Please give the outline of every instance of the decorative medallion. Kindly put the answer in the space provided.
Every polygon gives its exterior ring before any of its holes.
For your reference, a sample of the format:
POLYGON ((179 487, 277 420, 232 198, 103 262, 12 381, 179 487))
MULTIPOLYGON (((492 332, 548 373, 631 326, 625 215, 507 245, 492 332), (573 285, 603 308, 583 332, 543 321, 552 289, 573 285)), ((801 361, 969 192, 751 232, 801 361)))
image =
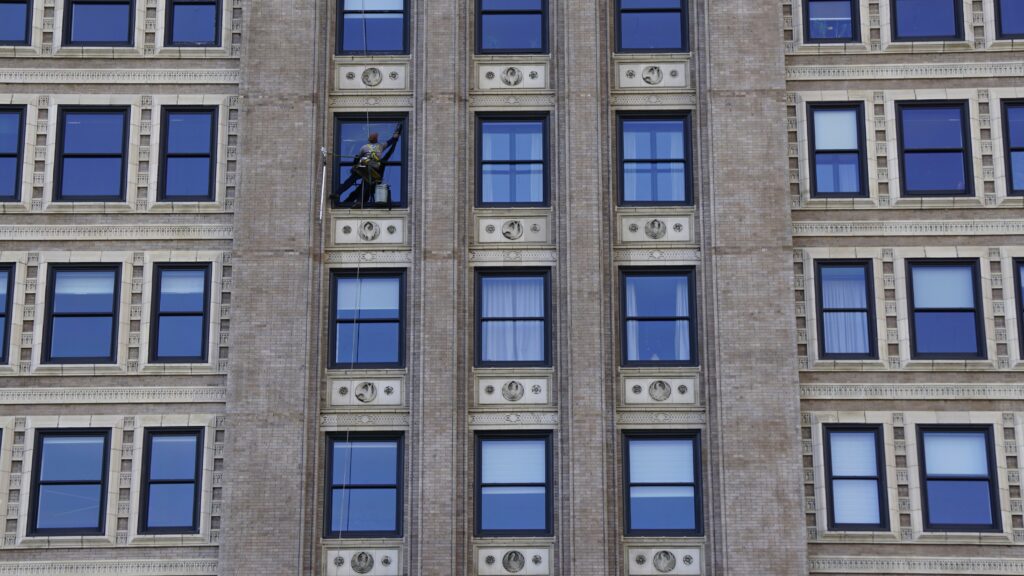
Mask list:
POLYGON ((336 557, 335 557, 333 562, 335 566, 340 567, 344 565, 345 561, 343 557, 339 556, 338 556, 336 557))
POLYGON ((346 78, 349 80, 354 80, 356 76, 354 72, 350 71, 346 74, 346 78))
POLYGON ((539 565, 542 563, 543 559, 541 555, 537 554, 536 554, 534 555, 533 555, 531 560, 534 565, 539 565))
POLYGON ((351 563, 352 570, 359 574, 364 574, 368 573, 373 569, 374 563, 373 556, 364 551, 362 551, 352 556, 351 563))
POLYGON ((361 80, 365 86, 374 87, 381 83, 383 79, 383 75, 380 69, 375 67, 370 67, 363 71, 361 80))
POLYGON ((398 80, 399 76, 399 74, 397 71, 393 71, 389 73, 389 78, 394 81, 394 80, 398 80))
POLYGON ((361 239, 365 241, 372 241, 378 238, 380 234, 380 227, 376 222, 370 221, 365 221, 359 225, 358 233, 361 239))
POLYGON ((640 554, 636 556, 635 561, 638 565, 642 566, 645 565, 647 560, 645 555, 641 554, 640 554))
POLYGON ((511 402, 515 402, 519 400, 524 396, 525 390, 524 386, 519 382, 515 380, 508 381, 502 387, 502 395, 504 399, 511 402))
POLYGON ((662 573, 668 573, 676 567, 676 558, 671 552, 662 550, 656 553, 653 558, 653 565, 656 570, 662 573))
POLYGON ((370 403, 377 397, 377 390, 376 386, 373 382, 365 381, 356 386, 354 390, 354 395, 359 402, 370 403))
POLYGON ((679 394, 684 395, 688 392, 688 387, 684 384, 680 384, 677 389, 679 393, 679 394))
POLYGON ((685 565, 690 565, 693 563, 694 559, 692 555, 685 555, 683 559, 684 566, 685 565))
POLYGON ((522 83, 523 79, 523 75, 520 69, 516 67, 508 67, 501 73, 501 82, 507 86, 513 87, 522 83))
POLYGON ((494 556, 492 555, 488 555, 485 559, 485 563, 488 565, 492 565, 494 564, 496 560, 494 556))
POLYGON ((507 571, 511 573, 517 573, 523 570, 526 562, 524 556, 521 552, 513 550, 508 552, 503 556, 502 565, 505 569, 507 571))
POLYGON ((502 235, 509 240, 519 240, 523 235, 524 231, 522 222, 519 220, 508 220, 502 224, 502 235))
POLYGON ((649 85, 656 85, 661 83, 663 79, 663 72, 659 66, 648 66, 643 69, 642 76, 643 81, 649 85))
POLYGON ((666 400, 671 396, 672 390, 670 385, 663 380, 655 380, 650 385, 648 391, 649 394, 652 399, 658 402, 662 402, 666 400))
POLYGON ((651 219, 645 226, 645 234, 650 238, 656 240, 664 237, 667 231, 667 227, 663 221, 659 219, 651 219))
POLYGON ((532 393, 536 395, 540 395, 543 390, 543 389, 540 385, 536 384, 534 384, 531 388, 532 393))
POLYGON ((496 229, 494 225, 493 224, 490 224, 486 225, 485 230, 488 234, 494 233, 496 229))

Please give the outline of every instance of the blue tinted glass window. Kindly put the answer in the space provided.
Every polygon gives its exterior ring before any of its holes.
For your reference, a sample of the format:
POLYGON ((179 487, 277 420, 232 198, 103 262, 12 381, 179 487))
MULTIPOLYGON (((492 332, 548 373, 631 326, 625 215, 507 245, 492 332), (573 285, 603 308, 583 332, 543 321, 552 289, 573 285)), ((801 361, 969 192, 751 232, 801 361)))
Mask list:
POLYGON ((624 280, 624 322, 625 326, 624 359, 626 363, 665 363, 690 364, 694 362, 694 321, 691 309, 691 291, 692 273, 666 274, 628 273, 624 280))
POLYGON ((975 290, 977 270, 972 264, 911 264, 910 275, 913 308, 912 313, 914 354, 918 357, 940 356, 977 357, 982 355, 981 344, 982 338, 977 300, 975 290))
POLYGON ((999 17, 998 24, 998 36, 1002 38, 1013 37, 1024 37, 1024 0, 997 0, 999 17))
POLYGON ((647 203, 682 204, 689 202, 688 185, 688 118, 671 118, 667 119, 623 118, 621 122, 622 186, 622 204, 647 203))
MULTIPOLYGON (((1008 192, 1012 194, 1024 194, 1024 104, 1018 103, 1005 105, 1005 130, 1004 139, 1006 143, 1007 166, 1008 170, 1007 176, 1008 192)), ((1024 2, 1018 3, 1024 6, 1024 2)))
POLYGON ((483 53, 541 53, 546 51, 546 0, 481 0, 478 4, 479 15, 478 24, 478 50, 483 53))
POLYGON ((864 195, 865 191, 862 185, 861 178, 863 165, 862 132, 859 107, 817 106, 810 107, 812 139, 814 146, 814 195, 864 195))
POLYGON ((116 302, 118 275, 117 268, 96 268, 83 269, 54 269, 50 277, 48 332, 49 346, 46 357, 49 362, 74 362, 93 363, 114 361, 115 339, 115 325, 118 307, 116 302))
POLYGON ((156 267, 155 316, 153 338, 153 360, 160 362, 203 362, 206 356, 207 314, 209 266, 198 268, 172 267, 156 267))
POLYGON ((480 204, 542 204, 546 201, 545 148, 546 130, 544 120, 488 120, 480 121, 480 204))
POLYGON ((220 3, 216 0, 169 0, 168 45, 189 46, 215 46, 219 44, 219 35, 220 3))
POLYGON ((66 0, 65 23, 65 35, 69 45, 128 45, 132 43, 134 2, 130 0, 66 0))
POLYGON ((962 3, 957 0, 892 0, 895 13, 894 40, 899 41, 904 41, 938 39, 957 39, 962 33, 960 29, 960 15, 957 11, 962 9, 962 3))
POLYGON ((56 195, 57 200, 118 200, 123 196, 125 179, 124 168, 126 158, 125 150, 127 110, 66 110, 61 112, 61 148, 58 160, 58 175, 59 185, 56 195))
POLYGON ((141 520, 140 532, 195 532, 198 526, 196 515, 199 495, 199 478, 202 447, 200 441, 201 435, 198 430, 176 431, 153 430, 147 432, 146 474, 143 483, 143 502, 144 514, 141 520))
POLYGON ((405 0, 339 0, 339 28, 338 51, 345 54, 371 54, 406 53, 406 31, 405 0))
POLYGON ((805 6, 807 13, 807 41, 848 41, 855 40, 859 35, 856 29, 856 20, 855 16, 856 4, 851 0, 808 0, 805 6))
POLYGON ((904 195, 915 196, 970 195, 972 191, 968 178, 970 160, 965 136, 966 122, 964 107, 958 104, 950 105, 939 105, 899 104, 898 108, 902 179, 901 186, 904 195))
POLYGON ((0 3, 0 45, 8 45, 29 44, 30 22, 31 21, 29 0, 7 0, 0 3))
POLYGON ((20 195, 23 158, 23 109, 0 108, 0 202, 17 200, 20 195))
POLYGON ((926 428, 921 433, 923 445, 923 471, 926 499, 926 529, 942 530, 973 529, 997 526, 995 487, 990 464, 990 432, 984 429, 926 428))
POLYGON ((198 201, 213 200, 214 196, 213 178, 215 169, 216 111, 212 109, 171 109, 164 112, 164 136, 163 175, 161 185, 161 199, 167 201, 198 201))
POLYGON ((364 117, 357 118, 338 117, 336 121, 335 143, 336 173, 335 205, 349 207, 377 207, 404 206, 406 202, 404 191, 404 118, 364 117), (373 145, 380 161, 377 173, 386 188, 376 187, 364 181, 364 173, 357 164, 361 149, 369 145, 369 139, 372 134, 377 134, 377 143, 373 145))
POLYGON ((868 284, 869 280, 868 265, 863 263, 838 264, 834 263, 822 263, 819 267, 819 283, 822 321, 821 348, 823 357, 861 356, 873 355, 872 334, 873 311, 869 296, 868 284))
POLYGON ((827 463, 830 516, 832 526, 842 529, 862 529, 881 528, 887 525, 886 513, 883 507, 885 486, 882 468, 878 466, 879 458, 878 452, 880 429, 874 428, 826 429, 827 452, 830 458, 827 463))
POLYGON ((334 331, 333 336, 334 352, 332 366, 365 366, 374 365, 397 366, 402 363, 402 278, 398 275, 345 275, 334 276, 334 331))
POLYGON ((478 525, 480 532, 546 532, 548 528, 548 498, 549 494, 547 461, 548 441, 543 438, 508 438, 482 438, 478 445, 480 450, 479 509, 478 525))
POLYGON ((480 346, 478 357, 481 363, 543 363, 547 361, 547 322, 546 301, 548 297, 547 275, 540 274, 535 276, 512 276, 486 275, 480 277, 480 346))
POLYGON ((386 533, 393 534, 399 532, 401 460, 401 442, 396 438, 367 438, 350 435, 346 437, 332 438, 329 443, 329 466, 328 473, 329 495, 329 532, 335 535, 359 533, 386 533))
POLYGON ((619 11, 619 50, 626 52, 659 51, 687 51, 686 5, 683 0, 620 0, 619 11))
POLYGON ((695 532, 699 526, 698 483, 699 467, 697 454, 699 449, 694 438, 663 438, 627 437, 628 511, 627 532, 695 532))
POLYGON ((105 502, 107 439, 106 434, 74 433, 57 433, 40 431, 36 446, 38 451, 33 498, 35 514, 32 520, 32 532, 58 531, 70 534, 84 534, 101 532, 103 524, 103 507, 105 502))
POLYGON ((6 363, 8 358, 9 339, 10 331, 10 313, 12 290, 14 271, 13 266, 0 267, 0 363, 6 363))

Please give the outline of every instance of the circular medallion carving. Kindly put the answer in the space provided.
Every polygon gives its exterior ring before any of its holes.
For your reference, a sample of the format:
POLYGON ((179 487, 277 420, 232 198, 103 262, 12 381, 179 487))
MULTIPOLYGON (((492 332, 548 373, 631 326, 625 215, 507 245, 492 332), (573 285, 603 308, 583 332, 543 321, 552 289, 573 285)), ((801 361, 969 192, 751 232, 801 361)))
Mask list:
POLYGON ((542 393, 543 389, 540 385, 536 384, 531 387, 531 391, 533 394, 538 395, 542 393))
POLYGON ((381 561, 382 566, 386 566, 384 567, 390 566, 391 562, 392 562, 390 557, 388 556, 384 556, 381 561))
POLYGON ((488 394, 493 394, 495 391, 495 387, 492 385, 487 385, 485 388, 485 392, 488 394))
POLYGON ((351 565, 352 570, 359 574, 365 574, 371 571, 374 565, 374 560, 372 556, 366 552, 359 552, 352 556, 351 565))
POLYGON ((675 232, 680 233, 683 231, 683 227, 682 223, 678 223, 674 224, 673 229, 675 232))
POLYGON ((667 228, 664 222, 659 219, 651 219, 645 226, 645 233, 649 238, 657 240, 665 236, 667 228))
POLYGON ((348 388, 345 386, 341 386, 339 389, 339 394, 342 396, 346 396, 348 393, 348 388))
POLYGON ((364 85, 374 87, 380 84, 383 79, 383 75, 380 69, 374 67, 370 67, 363 71, 361 79, 364 85))
POLYGON ((485 231, 490 234, 490 233, 494 233, 496 229, 494 225, 493 224, 489 224, 485 226, 485 231))
POLYGON ((535 71, 531 71, 530 73, 529 71, 529 78, 534 80, 538 78, 539 74, 535 71))
POLYGON ((392 235, 396 233, 397 229, 395 225, 389 225, 387 228, 387 232, 392 235))
POLYGON ((502 235, 509 240, 517 240, 522 237, 524 232, 522 222, 519 220, 510 220, 503 223, 502 228, 502 235))
POLYGON ((335 557, 333 562, 335 566, 340 567, 344 565, 345 561, 343 557, 339 556, 338 556, 336 557, 335 557))
POLYGON ((635 394, 641 394, 643 390, 642 386, 638 384, 637 384, 632 387, 632 392, 635 394))
POLYGON ((663 79, 663 72, 659 66, 648 66, 643 69, 642 78, 645 83, 649 85, 656 85, 661 83, 663 79))
POLYGON ((671 70, 669 74, 670 76, 670 77, 674 78, 678 77, 679 73, 677 70, 671 70))
POLYGON ((625 74, 628 79, 632 79, 635 78, 636 74, 634 70, 627 70, 625 74))
POLYGON ((653 400, 660 402, 667 400, 671 395, 671 386, 666 382, 662 380, 654 380, 649 386, 648 393, 653 400))
POLYGON ((631 223, 629 226, 629 231, 633 233, 635 233, 639 230, 639 226, 635 223, 631 223))
POLYGON ((653 565, 657 571, 664 573, 669 572, 675 568, 676 564, 676 558, 671 552, 662 550, 656 553, 653 558, 653 565))
POLYGON ((495 77, 495 75, 493 71, 489 71, 485 73, 485 78, 489 80, 493 80, 495 77))
POLYGON ((516 86, 522 83, 523 79, 523 75, 520 69, 516 67, 508 67, 501 73, 501 82, 507 86, 516 86))
POLYGON ((384 391, 385 395, 389 396, 393 394, 395 389, 391 386, 385 386, 384 391))
POLYGON ((377 386, 372 382, 366 381, 357 385, 354 390, 354 395, 359 402, 370 403, 377 397, 377 386))
POLYGON ((636 564, 640 565, 641 566, 645 565, 647 560, 645 555, 641 554, 640 554, 636 556, 635 560, 636 564))
POLYGON ((502 565, 506 571, 513 573, 517 573, 523 570, 525 566, 525 557, 521 552, 513 550, 508 552, 503 556, 502 565))
POLYGON ((356 74, 355 73, 350 71, 346 74, 346 78, 349 80, 354 80, 356 76, 356 74))
POLYGON ((398 80, 399 76, 399 74, 397 71, 393 71, 389 73, 389 78, 392 80, 398 80))
POLYGON ((680 384, 677 389, 679 393, 679 394, 684 395, 688 392, 688 388, 685 384, 680 384))
POLYGON ((492 565, 494 564, 496 560, 494 556, 490 555, 487 555, 485 559, 485 563, 488 565, 492 565))
POLYGON ((515 402, 519 400, 524 396, 525 390, 524 386, 519 382, 515 380, 508 381, 502 387, 502 395, 504 399, 511 402, 515 402))
POLYGON ((380 234, 380 227, 376 222, 370 221, 366 221, 360 224, 358 231, 360 238, 366 241, 372 241, 378 238, 380 234))
POLYGON ((543 559, 540 554, 534 554, 531 560, 534 565, 539 565, 542 563, 543 559))
POLYGON ((693 563, 694 559, 692 555, 686 555, 683 557, 683 561, 684 565, 690 565, 693 563))
POLYGON ((346 225, 342 227, 342 230, 343 234, 349 234, 353 231, 352 230, 351 226, 347 225, 346 225))

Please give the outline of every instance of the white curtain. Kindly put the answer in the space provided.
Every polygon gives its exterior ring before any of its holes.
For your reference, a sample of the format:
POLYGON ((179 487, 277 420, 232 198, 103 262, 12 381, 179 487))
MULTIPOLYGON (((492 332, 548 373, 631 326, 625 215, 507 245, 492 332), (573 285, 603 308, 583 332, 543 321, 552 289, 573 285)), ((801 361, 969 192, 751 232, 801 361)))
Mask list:
POLYGON ((481 443, 482 452, 481 459, 481 482, 489 484, 509 484, 544 483, 546 479, 546 464, 545 443, 540 440, 486 440, 481 443))
POLYGON ((988 461, 988 452, 984 432, 928 432, 924 434, 926 472, 930 475, 975 475, 984 476, 989 474, 988 461))
POLYGON ((863 354, 869 352, 869 338, 867 312, 828 312, 829 309, 843 308, 848 309, 867 309, 865 278, 863 268, 832 268, 822 270, 822 299, 824 307, 824 332, 825 352, 832 353, 863 354))
POLYGON ((951 266, 947 267, 931 266, 920 266, 912 269, 913 278, 914 306, 919 309, 930 308, 974 308, 974 286, 972 268, 968 266, 951 266))
POLYGON ((485 278, 482 284, 482 359, 489 361, 519 361, 544 360, 544 321, 515 321, 516 318, 544 317, 544 297, 543 280, 536 278, 485 278))
MULTIPOLYGON (((641 350, 640 341, 643 320, 627 322, 626 330, 627 346, 627 356, 629 360, 688 360, 690 351, 689 330, 689 320, 674 322, 673 338, 674 342, 674 358, 664 358, 658 357, 656 349, 650 357, 641 350)), ((688 283, 684 277, 673 277, 674 285, 674 309, 658 308, 654 311, 644 311, 643 316, 678 316, 689 317, 688 304, 688 283)), ((657 295, 657 293, 647 294, 644 289, 645 277, 640 276, 629 280, 626 287, 626 316, 635 318, 639 312, 638 302, 657 295)), ((651 277, 652 280, 665 282, 670 279, 651 277)))
POLYGON ((629 479, 631 483, 688 483, 694 481, 693 458, 693 440, 678 439, 680 440, 630 440, 629 445, 629 479))

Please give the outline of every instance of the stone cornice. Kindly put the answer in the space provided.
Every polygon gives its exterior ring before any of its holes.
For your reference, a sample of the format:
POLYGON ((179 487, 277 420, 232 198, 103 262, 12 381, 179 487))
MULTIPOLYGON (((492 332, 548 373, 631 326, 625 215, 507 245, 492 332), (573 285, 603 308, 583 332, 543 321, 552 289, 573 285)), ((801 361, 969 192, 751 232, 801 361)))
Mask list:
POLYGON ((812 556, 809 560, 811 574, 830 574, 834 573, 851 574, 933 574, 982 575, 1017 575, 1024 574, 1024 559, 1012 558, 922 558, 904 557, 900 558, 888 557, 816 557, 812 556))
POLYGON ((221 386, 181 387, 133 387, 38 388, 14 388, 0 389, 0 404, 15 405, 118 404, 158 403, 224 403, 226 399, 226 389, 221 386))
POLYGON ((926 79, 933 78, 983 78, 1024 76, 1024 62, 967 63, 939 63, 840 65, 791 65, 786 68, 787 81, 848 80, 926 79))
POLYGON ((123 225, 111 224, 109 225, 0 225, 0 241, 39 241, 64 240, 231 240, 233 236, 233 226, 229 224, 206 225, 202 224, 179 225, 175 224, 156 224, 123 225))
POLYGON ((0 563, 0 576, 113 576, 117 575, 148 576, 205 576, 218 573, 218 561, 214 559, 198 559, 196 560, 113 560, 93 561, 89 560, 77 561, 24 561, 0 563))
POLYGON ((972 400, 1024 400, 1024 384, 1011 384, 1001 383, 983 384, 961 383, 921 384, 853 384, 816 383, 800 385, 801 398, 805 400, 845 400, 849 399, 868 400, 878 399, 889 400, 944 400, 949 399, 972 400))
POLYGON ((647 425, 664 424, 704 424, 707 420, 706 414, 702 411, 620 411, 616 413, 616 420, 618 424, 643 424, 647 425))
POLYGON ((1024 235, 1024 219, 984 220, 939 220, 903 221, 802 221, 793 223, 793 233, 795 237, 839 236, 943 236, 1012 235, 1024 235))
POLYGON ((0 83, 13 84, 143 84, 147 85, 170 84, 239 84, 241 77, 239 69, 207 69, 190 67, 179 69, 152 69, 148 68, 130 69, 83 69, 61 68, 44 69, 22 68, 10 68, 0 69, 0 83))

